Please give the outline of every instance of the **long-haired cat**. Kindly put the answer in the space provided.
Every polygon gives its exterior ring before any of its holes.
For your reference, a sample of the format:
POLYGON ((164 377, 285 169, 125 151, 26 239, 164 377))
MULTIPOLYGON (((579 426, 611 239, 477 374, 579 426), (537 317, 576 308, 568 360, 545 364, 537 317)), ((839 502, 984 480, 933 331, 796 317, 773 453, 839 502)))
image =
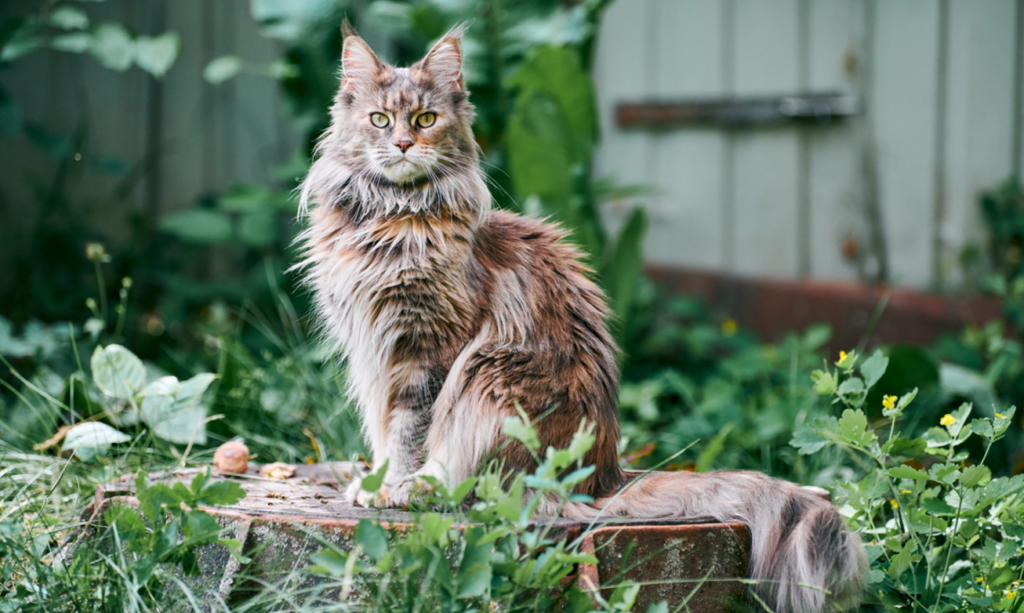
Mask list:
POLYGON ((462 76, 461 28, 444 36, 421 61, 405 69, 383 64, 363 40, 346 30, 341 85, 331 110, 332 124, 320 143, 317 158, 302 186, 302 207, 312 204, 302 264, 324 332, 347 362, 349 392, 359 406, 374 465, 389 464, 382 490, 372 496, 353 484, 348 496, 360 505, 405 506, 418 476, 429 475, 455 484, 472 475, 484 457, 498 457, 508 471, 532 470, 534 462, 522 444, 505 440, 501 425, 518 403, 535 422, 543 446, 566 448, 583 419, 594 428, 596 441, 584 460, 597 468, 576 490, 597 499, 593 505, 573 503, 562 509, 566 516, 625 515, 653 517, 710 517, 749 524, 753 537, 751 574, 761 581, 756 589, 776 603, 779 611, 816 611, 855 604, 867 565, 860 539, 848 531, 835 509, 816 492, 753 472, 655 473, 621 491, 628 479, 618 464, 617 380, 616 349, 606 327, 606 299, 558 228, 528 217, 490 209, 491 198, 484 181, 471 128, 474 116, 462 76))

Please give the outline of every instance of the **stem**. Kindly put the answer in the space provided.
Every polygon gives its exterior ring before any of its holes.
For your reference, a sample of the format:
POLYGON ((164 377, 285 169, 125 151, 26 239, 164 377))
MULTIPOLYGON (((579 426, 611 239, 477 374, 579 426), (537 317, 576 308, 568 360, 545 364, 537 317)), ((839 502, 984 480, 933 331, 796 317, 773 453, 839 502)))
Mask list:
MULTIPOLYGON (((936 611, 941 603, 942 593, 947 577, 949 564, 953 546, 953 539, 951 536, 945 544, 948 548, 942 576, 936 598, 936 611)), ((954 520, 953 527, 958 527, 962 508, 963 496, 963 487, 961 487, 958 493, 959 497, 957 511, 954 520)))
MULTIPOLYGON (((933 566, 930 560, 927 565, 927 569, 925 587, 926 591, 930 585, 933 566)), ((934 516, 930 515, 929 518, 929 538, 926 543, 926 547, 932 542, 932 530, 934 523, 934 516)), ((927 561, 927 547, 924 551, 925 558, 927 561)))
POLYGON ((119 306, 118 319, 115 330, 114 338, 119 339, 123 330, 124 325, 126 318, 127 303, 128 295, 130 290, 129 287, 123 287, 120 293, 120 298, 121 298, 119 306))
POLYGON ((100 305, 101 320, 102 318, 105 327, 107 323, 107 303, 105 287, 105 281, 101 264, 98 260, 94 260, 94 267, 97 279, 100 305))

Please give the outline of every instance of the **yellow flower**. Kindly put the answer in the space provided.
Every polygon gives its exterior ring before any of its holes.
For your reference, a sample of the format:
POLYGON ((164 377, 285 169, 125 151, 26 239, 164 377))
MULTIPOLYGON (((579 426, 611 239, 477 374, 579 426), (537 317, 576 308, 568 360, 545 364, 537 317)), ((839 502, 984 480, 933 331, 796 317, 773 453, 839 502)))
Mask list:
POLYGON ((730 318, 724 321, 721 325, 722 333, 726 336, 732 336, 736 334, 738 328, 737 323, 734 319, 730 318))
POLYGON ((954 425, 958 420, 950 414, 947 414, 940 419, 940 424, 943 426, 950 426, 954 425))
POLYGON ((1015 598, 1016 594, 1016 591, 1007 591, 1005 595, 1007 599, 1011 600, 1015 598))
POLYGON ((839 353, 840 359, 839 361, 841 362, 847 359, 847 354, 846 352, 841 350, 839 353))
POLYGON ((995 415, 998 418, 1004 418, 1004 415, 997 412, 995 415))
POLYGON ((893 498, 890 502, 892 506, 893 509, 897 509, 899 506, 898 502, 894 499, 893 498))
POLYGON ((895 409, 897 398, 896 396, 888 395, 882 397, 884 398, 882 402, 884 408, 891 410, 895 409))
POLYGON ((899 492, 902 494, 910 494, 911 492, 910 490, 904 489, 899 492))

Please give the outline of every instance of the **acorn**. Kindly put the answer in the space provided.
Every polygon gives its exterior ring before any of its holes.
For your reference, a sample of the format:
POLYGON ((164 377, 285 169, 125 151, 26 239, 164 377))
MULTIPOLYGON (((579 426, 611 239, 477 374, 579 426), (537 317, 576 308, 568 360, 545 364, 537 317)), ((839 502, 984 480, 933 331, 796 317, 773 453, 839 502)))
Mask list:
POLYGON ((218 472, 227 473, 243 474, 247 472, 248 467, 249 451, 243 443, 235 441, 228 441, 218 447, 213 458, 213 466, 218 472))

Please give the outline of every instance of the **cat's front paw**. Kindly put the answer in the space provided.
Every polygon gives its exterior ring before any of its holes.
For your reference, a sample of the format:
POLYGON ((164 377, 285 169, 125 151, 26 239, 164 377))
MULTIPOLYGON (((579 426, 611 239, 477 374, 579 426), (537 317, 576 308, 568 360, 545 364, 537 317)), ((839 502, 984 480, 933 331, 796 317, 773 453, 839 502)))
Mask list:
POLYGON ((433 488, 425 481, 418 478, 411 479, 392 485, 382 485, 377 492, 367 492, 359 489, 354 498, 354 503, 367 508, 402 508, 407 510, 411 500, 414 496, 428 492, 433 488))
POLYGON ((349 504, 357 504, 358 496, 361 491, 361 477, 354 477, 351 483, 346 488, 343 494, 345 501, 349 504))
POLYGON ((360 488, 356 494, 355 499, 355 504, 367 508, 384 508, 397 506, 393 501, 392 490, 386 485, 382 485, 376 492, 368 492, 360 488))

